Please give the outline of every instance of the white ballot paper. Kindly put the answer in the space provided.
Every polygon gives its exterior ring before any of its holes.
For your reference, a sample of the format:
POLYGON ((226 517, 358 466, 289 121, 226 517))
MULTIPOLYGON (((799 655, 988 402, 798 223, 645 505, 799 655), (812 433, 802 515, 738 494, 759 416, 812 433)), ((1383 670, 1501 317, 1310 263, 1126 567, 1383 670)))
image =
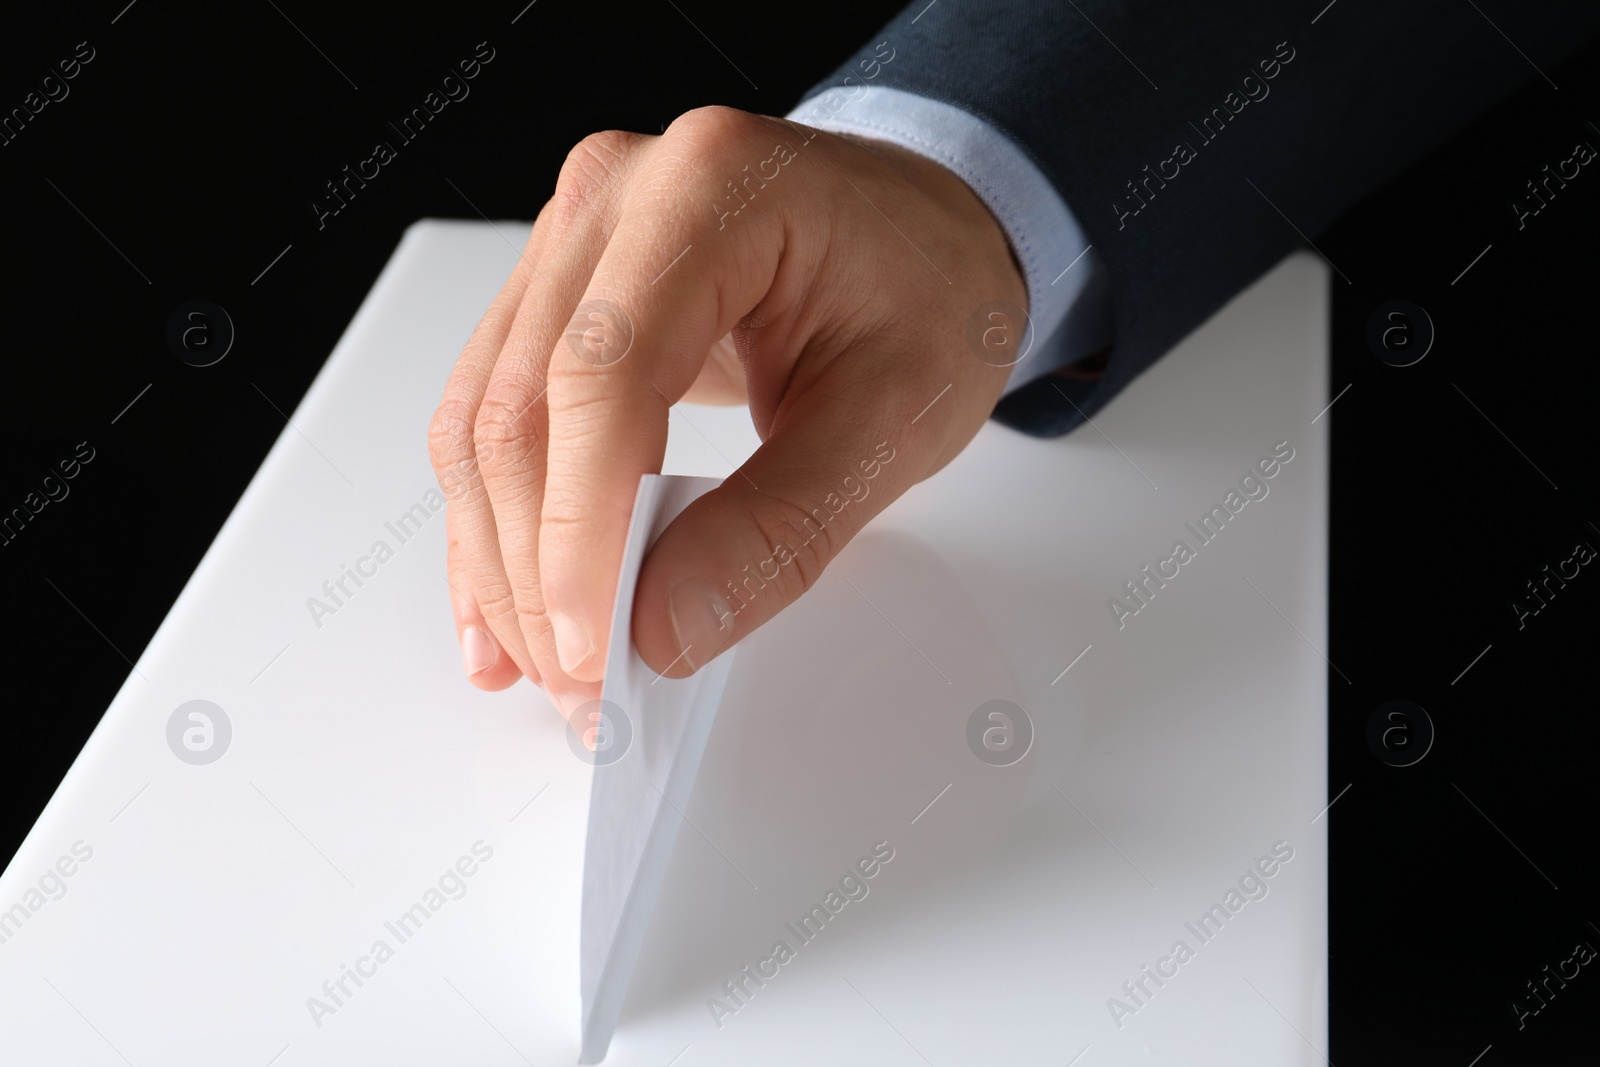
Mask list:
POLYGON ((658 676, 638 655, 631 638, 631 613, 637 579, 646 552, 669 523, 695 499, 721 483, 712 478, 646 475, 641 479, 620 572, 600 707, 580 710, 578 725, 590 734, 594 771, 583 870, 581 940, 582 1045, 579 1064, 597 1064, 604 1058, 632 976, 725 686, 734 653, 724 654, 685 680, 658 676))

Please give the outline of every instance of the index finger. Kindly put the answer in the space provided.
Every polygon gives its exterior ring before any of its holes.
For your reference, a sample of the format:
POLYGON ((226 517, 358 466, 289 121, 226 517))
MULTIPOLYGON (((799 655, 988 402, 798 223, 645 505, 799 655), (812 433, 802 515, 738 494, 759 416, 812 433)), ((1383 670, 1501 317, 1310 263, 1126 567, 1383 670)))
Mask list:
POLYGON ((632 508, 641 475, 659 472, 666 442, 668 408, 691 387, 710 348, 759 303, 774 277, 783 242, 775 213, 756 214, 737 233, 716 231, 717 217, 701 205, 715 200, 717 159, 729 158, 767 129, 763 120, 726 109, 701 109, 675 122, 670 148, 634 188, 576 312, 549 362, 549 443, 539 545, 543 587, 561 669, 576 680, 597 681, 603 678, 612 604, 632 508), (702 164, 691 168, 677 152, 684 150, 702 164), (662 196, 661 185, 672 182, 673 195, 662 196))

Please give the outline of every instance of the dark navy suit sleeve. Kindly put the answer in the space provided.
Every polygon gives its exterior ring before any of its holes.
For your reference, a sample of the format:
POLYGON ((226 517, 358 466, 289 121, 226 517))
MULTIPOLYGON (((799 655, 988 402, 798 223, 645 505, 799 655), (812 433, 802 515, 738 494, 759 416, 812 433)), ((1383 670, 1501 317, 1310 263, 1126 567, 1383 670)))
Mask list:
POLYGON ((1302 242, 1297 230, 1314 239, 1338 214, 1505 96, 1579 47, 1600 22, 1600 4, 1592 0, 1521 4, 1492 0, 1339 0, 1334 4, 1249 0, 1153 3, 1130 0, 916 0, 811 93, 883 84, 950 103, 986 120, 1018 143, 1062 194, 1107 268, 1111 290, 1114 347, 1098 381, 1047 377, 1003 398, 995 417, 1026 432, 1053 437, 1071 430, 1233 296, 1302 242))

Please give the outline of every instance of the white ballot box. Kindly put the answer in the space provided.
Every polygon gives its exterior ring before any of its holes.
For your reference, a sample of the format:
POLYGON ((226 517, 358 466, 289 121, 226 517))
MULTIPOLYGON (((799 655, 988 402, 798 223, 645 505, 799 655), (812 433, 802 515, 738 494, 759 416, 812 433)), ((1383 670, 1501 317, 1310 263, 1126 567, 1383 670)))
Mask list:
MULTIPOLYGON (((1296 254, 1240 296, 1076 433, 1047 442, 990 423, 947 469, 888 508, 798 604, 739 646, 661 884, 605 1062, 620 1067, 819 1064, 1318 1064, 1326 1047, 1326 694, 1328 357, 1326 267, 1296 254)), ((591 776, 558 715, 530 684, 486 695, 463 680, 446 585, 444 505, 428 463, 425 429, 459 349, 520 253, 527 226, 423 221, 412 228, 0 882, 0 1062, 100 1065, 574 1064, 580 1048, 579 917, 591 776)), ((758 444, 743 410, 675 409, 665 472, 726 477, 758 444)))

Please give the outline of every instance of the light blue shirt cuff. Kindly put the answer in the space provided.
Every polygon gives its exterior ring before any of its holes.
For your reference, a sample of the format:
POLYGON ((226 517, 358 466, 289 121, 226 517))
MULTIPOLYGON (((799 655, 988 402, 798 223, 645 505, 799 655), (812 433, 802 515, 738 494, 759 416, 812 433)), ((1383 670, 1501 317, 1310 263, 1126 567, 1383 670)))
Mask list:
POLYGON ((1024 272, 1033 329, 1031 350, 1013 366, 1006 393, 1110 344, 1109 292, 1101 262, 1060 194, 1022 149, 988 123, 953 105, 883 85, 847 89, 834 88, 807 99, 789 113, 789 119, 823 130, 887 141, 943 165, 967 184, 999 221, 1024 272))

